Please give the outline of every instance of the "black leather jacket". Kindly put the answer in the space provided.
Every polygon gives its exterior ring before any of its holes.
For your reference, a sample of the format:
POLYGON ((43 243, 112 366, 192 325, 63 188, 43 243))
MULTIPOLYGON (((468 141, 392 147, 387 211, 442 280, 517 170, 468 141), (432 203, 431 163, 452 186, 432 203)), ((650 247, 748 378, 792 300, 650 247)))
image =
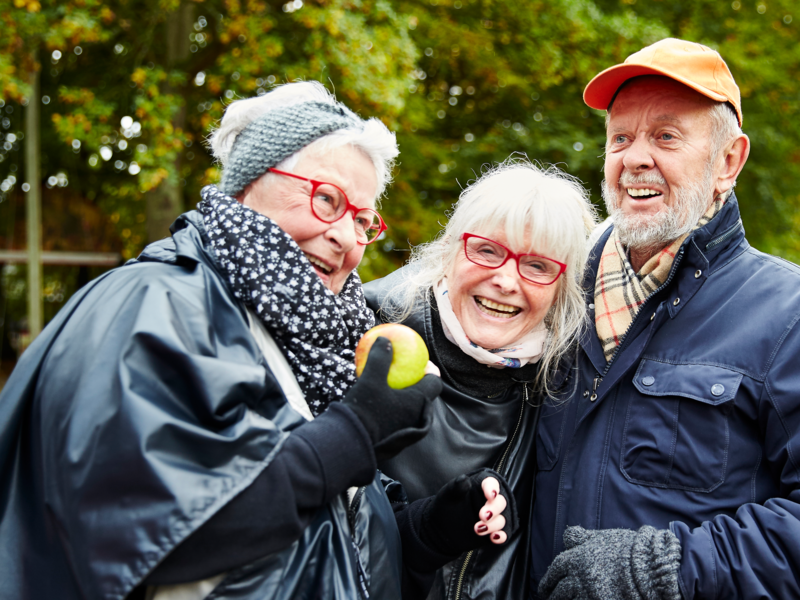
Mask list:
MULTIPOLYGON (((412 314, 404 323, 417 331, 426 342, 433 362, 440 368, 444 385, 442 395, 435 400, 432 429, 426 437, 380 467, 385 474, 402 483, 411 501, 435 494, 446 482, 462 473, 468 473, 482 467, 494 468, 505 477, 514 492, 520 516, 520 528, 505 545, 468 552, 438 571, 428 599, 466 600, 471 599, 525 599, 529 598, 527 569, 529 558, 529 512, 532 501, 535 454, 534 430, 538 413, 531 383, 517 380, 523 372, 509 369, 503 370, 505 382, 498 386, 500 391, 483 396, 473 395, 447 366, 450 359, 471 361, 478 376, 488 368, 465 356, 458 347, 444 339, 437 316, 428 302, 419 301, 412 314)), ((385 278, 365 284, 368 305, 377 312, 386 295, 403 276, 403 269, 385 278)), ((535 367, 524 370, 528 380, 535 367)))

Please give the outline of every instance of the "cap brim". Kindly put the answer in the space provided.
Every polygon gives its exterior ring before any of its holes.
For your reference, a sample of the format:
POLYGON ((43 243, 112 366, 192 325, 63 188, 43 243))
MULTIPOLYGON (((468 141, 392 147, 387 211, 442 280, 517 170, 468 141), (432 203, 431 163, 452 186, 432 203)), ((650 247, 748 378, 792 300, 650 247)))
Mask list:
POLYGON ((583 94, 584 102, 593 109, 606 110, 620 86, 628 80, 635 77, 646 75, 660 75, 668 77, 677 81, 705 96, 719 102, 727 102, 728 98, 686 79, 667 70, 632 64, 620 64, 605 70, 593 78, 586 87, 583 94))

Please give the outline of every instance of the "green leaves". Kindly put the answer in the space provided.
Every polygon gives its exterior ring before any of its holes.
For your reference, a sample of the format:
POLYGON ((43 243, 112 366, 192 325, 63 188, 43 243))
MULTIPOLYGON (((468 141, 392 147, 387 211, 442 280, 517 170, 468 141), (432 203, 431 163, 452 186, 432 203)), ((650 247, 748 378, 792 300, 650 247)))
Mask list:
POLYGON ((411 1, 402 4, 412 39, 422 52, 408 85, 408 101, 400 119, 401 168, 383 209, 390 227, 382 254, 369 253, 370 263, 361 269, 366 279, 400 265, 407 257, 408 246, 432 239, 464 186, 480 174, 482 165, 499 162, 518 151, 537 161, 555 163, 584 180, 598 198, 605 136, 602 115, 582 104, 582 89, 593 75, 653 41, 670 34, 660 22, 639 17, 629 9, 609 15, 587 0, 558 0, 547 2, 533 0, 522 4, 502 2, 445 2, 411 1))
MULTIPOLYGON (((364 280, 383 275, 406 260, 409 247, 434 238, 462 187, 479 174, 483 164, 495 163, 518 151, 544 163, 556 163, 585 182, 599 204, 605 134, 602 114, 583 105, 582 90, 594 75, 646 45, 667 36, 685 37, 719 49, 742 88, 746 130, 754 146, 737 188, 750 240, 762 249, 800 260, 800 244, 797 240, 800 119, 800 57, 797 50, 799 18, 789 0, 766 3, 591 0, 405 0, 291 0, 12 0, 0 16, 0 99, 13 111, 0 114, 0 181, 18 180, 4 195, 21 198, 22 138, 3 149, 5 135, 21 132, 29 69, 42 69, 43 119, 43 177, 63 171, 68 177, 70 194, 105 213, 126 257, 135 256, 147 241, 147 202, 155 196, 177 198, 174 213, 196 204, 201 186, 217 181, 219 172, 202 143, 231 100, 267 92, 273 85, 301 78, 320 80, 362 116, 378 116, 396 131, 401 149, 400 163, 381 210, 390 228, 385 238, 369 247, 361 270, 364 280)), ((46 208, 58 190, 45 190, 45 219, 59 218, 46 208)), ((155 236, 167 235, 166 225, 157 226, 155 236)))

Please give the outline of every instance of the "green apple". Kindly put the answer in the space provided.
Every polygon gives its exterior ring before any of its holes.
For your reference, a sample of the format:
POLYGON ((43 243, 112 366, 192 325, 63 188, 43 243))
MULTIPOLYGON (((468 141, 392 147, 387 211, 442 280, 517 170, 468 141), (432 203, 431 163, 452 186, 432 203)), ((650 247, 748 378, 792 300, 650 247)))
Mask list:
POLYGON ((359 341, 355 353, 356 375, 360 376, 366 364, 369 352, 375 340, 379 337, 384 337, 392 341, 393 357, 387 379, 388 385, 394 389, 400 389, 415 384, 423 378, 429 358, 428 350, 421 336, 409 327, 401 324, 388 323, 376 326, 366 332, 359 341))

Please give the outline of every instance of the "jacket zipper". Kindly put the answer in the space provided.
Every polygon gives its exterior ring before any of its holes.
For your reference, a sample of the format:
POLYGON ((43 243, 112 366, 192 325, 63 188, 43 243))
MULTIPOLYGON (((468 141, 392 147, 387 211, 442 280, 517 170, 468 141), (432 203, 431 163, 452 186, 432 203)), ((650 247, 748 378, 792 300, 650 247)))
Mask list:
MULTIPOLYGON (((524 393, 524 397, 522 402, 518 419, 516 426, 512 434, 500 459, 496 464, 494 470, 505 477, 506 473, 501 472, 506 459, 520 429, 524 414, 526 404, 528 403, 528 396, 527 383, 523 383, 524 393)), ((468 565, 475 551, 470 549, 464 557, 459 573, 455 590, 454 600, 460 600, 465 576, 468 565)))
POLYGON ((474 552, 474 550, 467 551, 467 553, 463 561, 459 574, 456 587, 454 599, 456 600, 460 600, 463 583, 467 567, 474 552))
POLYGON ((362 497, 367 489, 364 487, 359 487, 354 495, 347 512, 348 521, 350 526, 351 542, 354 552, 356 560, 357 573, 362 595, 366 600, 370 598, 367 586, 366 572, 361 559, 360 551, 356 543, 354 534, 355 528, 356 513, 362 497))
POLYGON ((739 229, 743 227, 741 219, 739 219, 736 224, 727 231, 722 234, 717 238, 713 240, 706 245, 706 249, 707 251, 719 245, 725 241, 739 231, 739 229))
POLYGON ((520 429, 524 413, 525 407, 528 402, 528 398, 527 383, 523 383, 524 395, 517 423, 513 433, 500 460, 496 465, 494 470, 496 471, 505 477, 506 473, 502 473, 501 470, 503 467, 506 459, 511 448, 520 429))

